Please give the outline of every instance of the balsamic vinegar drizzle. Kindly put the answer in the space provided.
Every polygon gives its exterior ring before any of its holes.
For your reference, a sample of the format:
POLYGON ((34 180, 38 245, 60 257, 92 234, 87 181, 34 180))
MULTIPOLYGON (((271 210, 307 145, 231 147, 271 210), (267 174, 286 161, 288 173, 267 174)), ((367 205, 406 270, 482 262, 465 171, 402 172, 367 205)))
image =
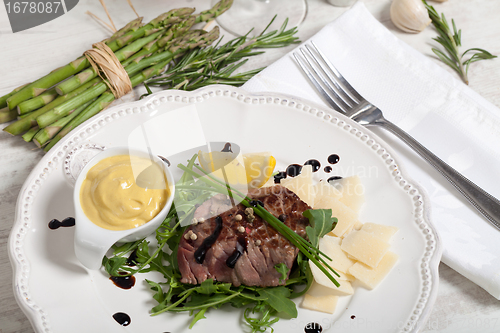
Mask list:
POLYGON ((288 166, 286 170, 286 174, 291 177, 294 177, 300 174, 302 167, 301 165, 297 164, 292 164, 288 166))
POLYGON ((222 152, 232 152, 230 153, 234 152, 232 150, 231 144, 228 142, 227 142, 224 147, 221 151, 222 152))
MULTIPOLYGON (((111 276, 109 279, 118 287, 124 289, 131 289, 135 284, 136 278, 132 275, 128 276, 111 276)), ((127 273, 122 272, 126 275, 127 273)))
POLYGON ((342 177, 340 176, 333 176, 329 178, 328 178, 327 182, 331 182, 330 181, 342 179, 342 177))
POLYGON ((282 171, 278 172, 275 176, 274 174, 274 182, 275 184, 279 184, 281 180, 281 179, 285 179, 287 176, 286 172, 282 171))
POLYGON ((320 324, 313 322, 311 323, 306 324, 305 329, 304 327, 304 332, 307 333, 321 333, 323 329, 320 324))
POLYGON ((329 156, 328 159, 327 159, 330 164, 334 164, 338 163, 340 159, 339 155, 335 154, 333 154, 329 156))
POLYGON ((166 158, 160 155, 157 156, 164 162, 168 164, 167 165, 169 168, 171 165, 170 161, 166 158))
POLYGON ((51 220, 48 224, 48 227, 53 230, 55 230, 59 228, 60 227, 71 227, 75 225, 75 219, 72 217, 68 217, 60 221, 56 219, 51 220))
POLYGON ((202 264, 205 258, 206 254, 206 253, 215 242, 219 236, 221 232, 222 228, 222 219, 219 215, 215 218, 216 226, 213 233, 209 236, 205 238, 199 248, 195 251, 194 256, 196 262, 200 264, 202 264))
POLYGON ((122 312, 118 312, 114 314, 113 317, 120 325, 124 326, 128 326, 131 322, 130 316, 127 314, 122 312))
POLYGON ((264 207, 264 203, 262 201, 258 200, 252 200, 248 203, 252 206, 255 207, 257 207, 257 205, 261 205, 259 206, 264 207))
POLYGON ((226 261, 226 265, 230 268, 234 268, 238 259, 242 256, 244 251, 245 251, 246 240, 243 238, 238 238, 238 240, 236 244, 236 248, 234 252, 230 255, 226 261))
POLYGON ((306 165, 310 165, 312 166, 312 170, 313 172, 317 172, 320 169, 321 165, 319 161, 314 159, 310 159, 303 164, 306 165))
POLYGON ((129 267, 132 267, 137 265, 137 250, 134 250, 129 256, 126 263, 129 267))
MULTIPOLYGON (((293 177, 298 176, 301 172, 303 166, 298 164, 290 164, 286 169, 286 171, 281 171, 274 175, 274 183, 279 184, 281 180, 287 178, 287 176, 293 177)), ((305 162, 304 165, 312 165, 312 171, 315 172, 319 171, 321 168, 321 164, 318 160, 314 159, 310 159, 305 162)), ((327 160, 330 164, 334 164, 339 163, 340 159, 339 155, 335 154, 332 154, 328 156, 327 160)), ((329 173, 333 170, 331 166, 327 165, 323 169, 325 173, 329 173)), ((331 177, 328 181, 342 178, 337 176, 335 178, 331 177)))

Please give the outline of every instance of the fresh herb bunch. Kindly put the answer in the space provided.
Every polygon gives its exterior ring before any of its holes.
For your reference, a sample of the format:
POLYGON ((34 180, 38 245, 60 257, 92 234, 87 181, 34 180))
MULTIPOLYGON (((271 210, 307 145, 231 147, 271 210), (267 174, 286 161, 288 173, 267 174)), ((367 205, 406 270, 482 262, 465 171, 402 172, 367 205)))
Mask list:
MULTIPOLYGON (((190 328, 199 320, 205 318, 206 311, 211 308, 218 309, 226 303, 236 308, 244 308, 244 319, 253 332, 264 332, 278 321, 276 313, 283 313, 292 318, 297 316, 296 306, 292 299, 303 295, 314 281, 308 262, 310 258, 325 271, 329 269, 336 274, 325 262, 327 268, 317 261, 321 252, 316 248, 320 238, 333 229, 337 220, 331 217, 331 210, 309 210, 303 213, 310 221, 311 225, 306 230, 310 243, 294 233, 291 237, 296 241, 300 237, 302 246, 288 279, 283 286, 271 287, 255 287, 243 286, 235 287, 230 283, 222 283, 209 279, 198 285, 180 283, 182 277, 177 264, 177 249, 185 229, 186 222, 191 220, 196 207, 217 193, 224 193, 232 196, 243 204, 248 204, 250 200, 235 190, 230 189, 214 178, 194 171, 196 155, 185 165, 178 166, 185 171, 176 185, 176 197, 175 204, 162 224, 156 231, 156 244, 152 244, 146 239, 121 245, 114 248, 113 257, 103 257, 103 264, 107 272, 112 276, 121 276, 154 271, 161 273, 166 280, 162 282, 146 281, 153 292, 153 298, 159 303, 151 311, 152 316, 165 312, 189 312, 193 317, 190 328), (306 243, 310 244, 309 252, 303 250, 306 243)), ((287 278, 288 268, 283 263, 274 267, 282 276, 283 280, 287 278)), ((263 206, 254 207, 256 214, 266 214, 263 206)), ((270 225, 283 232, 283 227, 273 225, 274 220, 270 225)), ((337 283, 330 273, 326 272, 333 280, 337 283)), ((290 240, 290 234, 284 236, 290 240)))
POLYGON ((298 31, 296 27, 286 30, 288 19, 286 19, 279 30, 265 33, 276 17, 274 17, 265 29, 256 37, 249 38, 250 30, 246 35, 234 39, 220 46, 221 38, 216 45, 201 49, 194 49, 163 73, 146 81, 145 85, 149 95, 151 91, 148 86, 161 86, 174 89, 193 90, 212 84, 223 84, 235 86, 240 86, 266 67, 264 67, 240 73, 234 74, 236 70, 245 64, 250 57, 264 53, 264 51, 254 51, 257 49, 285 47, 289 45, 299 43, 298 37, 295 36, 298 31))
POLYGON ((496 58, 496 56, 483 49, 477 48, 471 48, 460 54, 459 48, 461 45, 461 30, 457 30, 454 20, 452 19, 453 32, 452 32, 444 14, 439 15, 433 6, 428 5, 426 1, 422 0, 428 11, 433 24, 439 34, 439 36, 433 39, 443 46, 449 55, 448 57, 444 52, 432 47, 432 51, 446 64, 455 70, 460 76, 466 84, 469 84, 468 74, 468 70, 471 63, 482 60, 496 58), (469 59, 463 60, 467 53, 472 54, 469 59))

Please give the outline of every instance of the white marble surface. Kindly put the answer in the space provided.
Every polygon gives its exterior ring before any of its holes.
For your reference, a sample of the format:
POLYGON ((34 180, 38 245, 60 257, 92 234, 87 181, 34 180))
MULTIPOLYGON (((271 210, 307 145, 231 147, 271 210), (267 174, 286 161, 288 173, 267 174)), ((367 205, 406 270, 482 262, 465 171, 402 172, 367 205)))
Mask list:
MULTIPOLYGON (((74 9, 58 19, 26 31, 12 34, 4 6, 0 6, 0 95, 7 93, 17 86, 35 79, 77 57, 93 43, 107 37, 108 31, 84 13, 88 10, 105 19, 105 15, 98 1, 81 1, 74 9)), ((16 303, 12 288, 12 273, 7 251, 8 238, 14 219, 15 204, 22 184, 32 169, 44 154, 32 144, 24 142, 20 137, 12 137, 4 132, 0 132, 0 266, 0 333, 33 332, 29 321, 16 303)), ((441 263, 439 294, 424 332, 500 332, 500 302, 483 290, 445 265, 441 263)), ((450 0, 443 3, 431 2, 439 12, 444 12, 448 18, 454 18, 458 27, 462 29, 463 48, 482 47, 495 54, 500 55, 500 19, 500 2, 489 0, 450 0)), ((470 71, 471 88, 500 108, 500 59, 472 64, 470 71)), ((366 5, 376 18, 403 40, 424 54, 434 58, 430 49, 436 32, 431 27, 416 36, 396 31, 389 17, 390 0, 364 0, 366 5)), ((308 0, 308 12, 305 20, 299 29, 299 36, 304 40, 316 33, 323 26, 347 9, 332 6, 325 0, 308 0)), ((205 0, 143 1, 136 0, 133 5, 148 20, 169 9, 184 6, 193 6, 200 10, 208 8, 210 1, 205 0)), ((116 25, 121 26, 133 18, 134 14, 123 0, 108 0, 106 3, 116 25)), ((269 51, 247 63, 247 68, 270 64, 290 49, 279 49, 269 51)), ((441 66, 452 71, 437 60, 441 66)), ((226 39, 232 37, 225 32, 226 39)))

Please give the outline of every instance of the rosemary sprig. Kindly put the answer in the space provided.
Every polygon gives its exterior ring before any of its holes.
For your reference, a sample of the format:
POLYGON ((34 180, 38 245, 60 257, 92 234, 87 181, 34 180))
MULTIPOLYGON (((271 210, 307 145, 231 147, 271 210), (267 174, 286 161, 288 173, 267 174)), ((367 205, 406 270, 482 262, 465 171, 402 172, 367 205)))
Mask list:
POLYGON ((219 45, 220 41, 216 45, 202 49, 195 49, 181 59, 162 74, 151 78, 145 82, 146 87, 149 95, 151 91, 148 86, 164 86, 167 88, 187 90, 194 90, 212 84, 225 84, 235 86, 240 86, 262 70, 264 67, 240 73, 236 73, 239 68, 247 62, 249 57, 258 55, 263 53, 263 51, 256 51, 256 49, 283 47, 300 42, 296 36, 297 31, 296 27, 286 30, 288 20, 285 20, 280 29, 265 33, 267 29, 274 20, 273 19, 260 35, 252 38, 248 38, 248 34, 234 39, 222 45, 219 45))
POLYGON ((439 15, 433 6, 428 5, 426 1, 422 0, 428 11, 433 24, 439 34, 439 36, 433 39, 443 46, 449 55, 448 57, 444 52, 432 47, 432 51, 446 64, 455 70, 466 84, 469 84, 468 76, 468 72, 470 64, 480 60, 496 58, 496 56, 483 49, 477 48, 471 48, 460 54, 459 48, 461 45, 461 30, 457 30, 454 20, 452 19, 453 32, 452 32, 444 14, 439 15), (473 55, 468 60, 464 60, 464 56, 469 53, 473 55))

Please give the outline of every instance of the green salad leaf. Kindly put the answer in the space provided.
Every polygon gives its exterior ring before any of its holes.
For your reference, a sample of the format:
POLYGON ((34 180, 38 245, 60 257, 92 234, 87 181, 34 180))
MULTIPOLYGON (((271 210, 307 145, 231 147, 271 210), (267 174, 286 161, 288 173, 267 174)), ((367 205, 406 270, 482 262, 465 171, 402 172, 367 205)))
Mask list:
POLYGON ((306 226, 306 232, 309 238, 309 240, 313 245, 313 246, 317 247, 319 243, 319 238, 321 238, 332 230, 338 221, 337 218, 332 217, 332 209, 311 209, 304 211, 303 216, 308 218, 311 226, 306 226))

